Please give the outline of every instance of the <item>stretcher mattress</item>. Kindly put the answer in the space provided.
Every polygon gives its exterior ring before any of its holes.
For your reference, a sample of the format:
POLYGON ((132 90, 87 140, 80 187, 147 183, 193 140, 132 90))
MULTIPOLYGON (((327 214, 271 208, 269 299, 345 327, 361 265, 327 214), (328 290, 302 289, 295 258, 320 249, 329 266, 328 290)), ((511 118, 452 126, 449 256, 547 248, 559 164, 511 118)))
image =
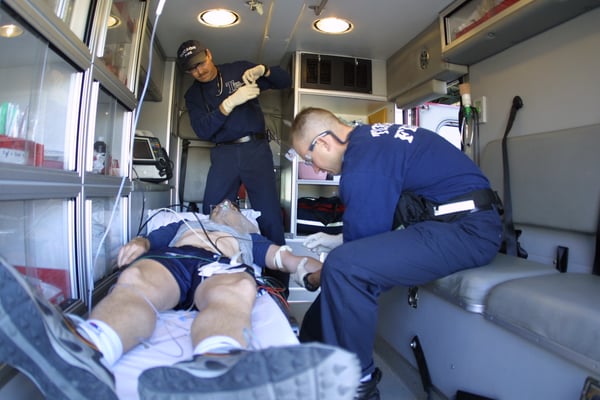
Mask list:
MULTIPOLYGON (((113 368, 116 384, 116 388, 119 399, 128 400, 135 400, 139 399, 137 392, 137 379, 143 370, 157 366, 166 365, 171 365, 177 362, 190 359, 192 354, 192 345, 190 335, 190 328, 197 311, 169 311, 161 313, 155 330, 152 337, 125 354, 113 368)), ((252 346, 259 349, 273 346, 296 345, 298 341, 286 317, 274 300, 268 295, 263 295, 257 298, 252 315, 252 346)))

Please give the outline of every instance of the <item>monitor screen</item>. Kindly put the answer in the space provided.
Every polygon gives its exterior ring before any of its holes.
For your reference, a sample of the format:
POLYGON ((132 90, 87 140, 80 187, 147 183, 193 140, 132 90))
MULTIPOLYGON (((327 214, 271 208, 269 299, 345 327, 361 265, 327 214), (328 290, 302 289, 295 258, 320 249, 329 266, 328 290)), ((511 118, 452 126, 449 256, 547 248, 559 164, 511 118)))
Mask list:
POLYGON ((140 137, 136 137, 134 141, 133 156, 133 161, 155 161, 155 156, 150 138, 140 137))

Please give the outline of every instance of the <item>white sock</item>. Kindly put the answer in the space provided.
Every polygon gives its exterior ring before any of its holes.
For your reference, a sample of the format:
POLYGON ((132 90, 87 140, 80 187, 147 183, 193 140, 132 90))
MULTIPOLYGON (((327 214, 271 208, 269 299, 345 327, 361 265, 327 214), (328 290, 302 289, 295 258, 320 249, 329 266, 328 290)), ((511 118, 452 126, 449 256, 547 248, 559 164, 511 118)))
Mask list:
POLYGON ((80 323, 77 327, 78 332, 94 344, 102 354, 108 365, 112 367, 116 363, 123 353, 123 347, 120 339, 116 332, 109 325, 102 321, 98 320, 88 320, 80 323))
POLYGON ((211 336, 204 339, 196 346, 193 352, 194 355, 198 355, 206 353, 227 353, 232 350, 242 349, 242 345, 236 340, 228 336, 220 335, 214 335, 216 336, 211 336))

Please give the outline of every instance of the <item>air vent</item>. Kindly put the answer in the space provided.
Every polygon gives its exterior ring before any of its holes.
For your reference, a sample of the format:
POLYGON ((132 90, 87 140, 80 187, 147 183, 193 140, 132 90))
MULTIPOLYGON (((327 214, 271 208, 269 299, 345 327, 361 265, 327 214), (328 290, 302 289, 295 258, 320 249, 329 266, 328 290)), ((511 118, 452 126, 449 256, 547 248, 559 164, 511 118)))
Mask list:
POLYGON ((301 87, 306 88, 345 91, 365 93, 372 93, 372 67, 371 60, 346 57, 332 56, 313 54, 301 54, 301 87))

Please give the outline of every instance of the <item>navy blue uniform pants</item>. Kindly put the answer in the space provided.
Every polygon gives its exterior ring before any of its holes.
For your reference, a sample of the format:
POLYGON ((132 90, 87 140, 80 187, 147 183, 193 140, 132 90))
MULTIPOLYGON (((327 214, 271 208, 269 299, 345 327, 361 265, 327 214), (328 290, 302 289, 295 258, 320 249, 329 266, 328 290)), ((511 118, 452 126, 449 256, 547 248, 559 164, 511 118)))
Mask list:
POLYGON ((344 348, 358 354, 364 375, 374 371, 373 350, 378 318, 378 299, 381 293, 395 286, 416 286, 446 276, 459 270, 481 266, 490 262, 498 252, 502 235, 502 225, 498 212, 491 210, 470 214, 453 223, 428 221, 412 225, 405 229, 393 231, 345 243, 332 251, 325 260, 321 277, 321 293, 315 305, 321 305, 312 317, 308 312, 312 329, 313 339, 318 339, 319 331, 313 327, 319 323, 314 320, 321 313, 323 342, 344 348))
MULTIPOLYGON (((253 209, 260 211, 261 215, 257 220, 262 234, 276 244, 281 245, 285 244, 283 217, 279 200, 280 196, 277 190, 272 151, 267 140, 258 140, 245 143, 221 145, 211 149, 211 166, 208 173, 203 203, 203 214, 210 214, 210 205, 215 205, 226 199, 235 201, 241 182, 245 185, 253 209)), ((289 284, 289 274, 271 270, 265 270, 266 274, 276 277, 287 288, 289 284)))
POLYGON ((214 147, 211 151, 211 166, 207 178, 205 193, 203 203, 203 214, 210 214, 210 205, 215 205, 226 199, 235 201, 241 183, 245 184, 253 209, 261 211, 261 216, 257 219, 262 234, 278 245, 285 244, 283 220, 276 183, 276 179, 271 149, 266 139, 239 144, 229 144, 214 147))

